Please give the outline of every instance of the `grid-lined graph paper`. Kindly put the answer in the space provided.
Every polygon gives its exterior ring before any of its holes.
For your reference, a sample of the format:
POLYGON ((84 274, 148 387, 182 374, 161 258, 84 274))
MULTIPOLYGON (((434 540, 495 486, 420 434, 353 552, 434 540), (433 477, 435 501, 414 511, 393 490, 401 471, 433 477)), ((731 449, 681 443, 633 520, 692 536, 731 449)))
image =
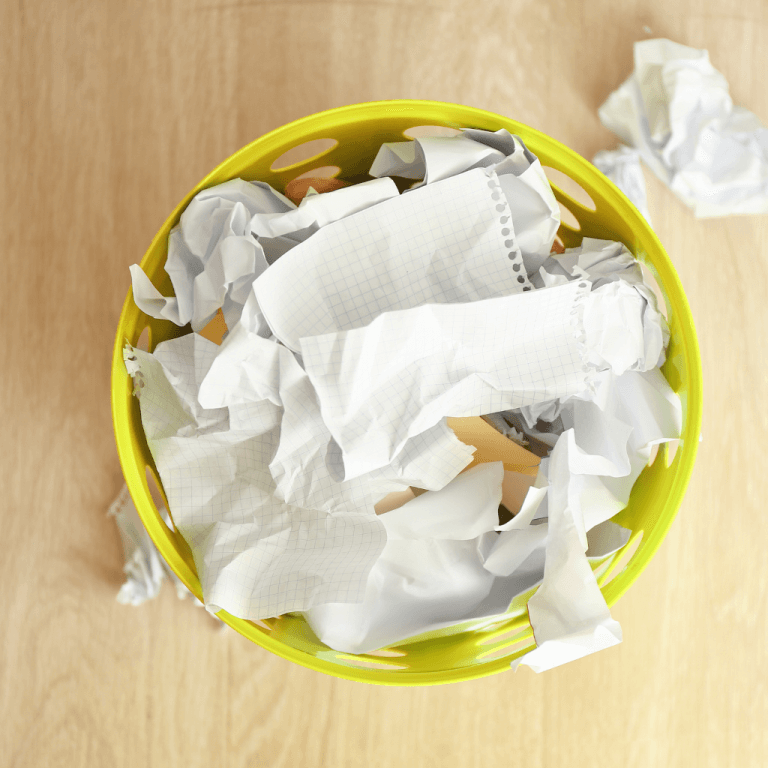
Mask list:
POLYGON ((383 312, 413 307, 426 303, 466 302, 518 293, 531 288, 516 241, 508 203, 499 186, 497 175, 486 169, 476 169, 405 193, 324 227, 284 255, 253 284, 260 308, 277 338, 296 352, 302 337, 363 327, 383 312))
POLYGON ((476 416, 571 396, 585 389, 587 372, 579 335, 578 304, 589 292, 590 283, 585 280, 534 292, 462 304, 437 304, 386 313, 365 327, 339 333, 303 338, 300 345, 305 368, 316 390, 324 421, 342 451, 346 478, 353 478, 391 462, 408 439, 431 427, 445 416, 476 416))
POLYGON ((227 424, 226 409, 191 409, 187 401, 202 373, 194 353, 204 351, 193 334, 159 344, 156 356, 134 349, 125 352, 134 358, 131 366, 140 399, 143 426, 167 496, 174 523, 192 549, 207 606, 224 608, 240 618, 265 618, 327 602, 352 602, 362 599, 368 574, 386 542, 385 530, 372 509, 355 514, 334 514, 291 506, 274 496, 275 484, 269 469, 279 438, 281 409, 268 402, 239 406, 230 416, 234 424, 227 424), (169 366, 168 370, 158 359, 159 355, 169 366))

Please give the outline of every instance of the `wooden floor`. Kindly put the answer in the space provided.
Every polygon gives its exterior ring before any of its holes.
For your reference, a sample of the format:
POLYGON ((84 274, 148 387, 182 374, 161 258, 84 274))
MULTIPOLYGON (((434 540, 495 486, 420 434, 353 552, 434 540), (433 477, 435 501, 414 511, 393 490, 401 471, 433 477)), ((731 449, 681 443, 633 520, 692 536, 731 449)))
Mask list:
POLYGON ((660 184, 649 178, 650 214, 689 295, 700 338, 705 384, 704 439, 692 483, 674 526, 651 565, 614 610, 626 637, 620 646, 539 676, 526 669, 472 682, 425 689, 384 689, 332 679, 274 657, 219 624, 191 602, 179 602, 168 584, 157 601, 135 609, 115 603, 122 565, 117 529, 104 513, 123 482, 113 439, 109 397, 110 358, 116 324, 129 284, 129 273, 174 205, 215 165, 252 139, 288 121, 332 106, 388 98, 424 98, 464 103, 508 115, 556 137, 587 157, 617 142, 597 121, 597 107, 631 70, 633 41, 654 36, 705 48, 731 84, 733 98, 768 122, 768 7, 763 0, 596 1, 438 0, 135 0, 6 0, 0 3, 0 209, 2 364, 0 371, 0 765, 16 768, 142 767, 219 768, 458 766, 465 768, 594 766, 765 766, 768 759, 768 474, 766 467, 768 425, 768 216, 699 222, 660 184))

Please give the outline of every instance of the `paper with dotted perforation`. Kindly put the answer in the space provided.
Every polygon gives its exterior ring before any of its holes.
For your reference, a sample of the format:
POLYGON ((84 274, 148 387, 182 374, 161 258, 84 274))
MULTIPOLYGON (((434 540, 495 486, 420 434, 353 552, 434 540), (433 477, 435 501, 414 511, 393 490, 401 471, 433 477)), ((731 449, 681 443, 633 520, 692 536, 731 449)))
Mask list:
POLYGON ((363 327, 383 313, 433 303, 471 302, 531 290, 512 226, 510 210, 495 173, 486 169, 476 169, 408 192, 326 226, 285 254, 252 284, 259 305, 276 338, 296 352, 301 338, 363 327))

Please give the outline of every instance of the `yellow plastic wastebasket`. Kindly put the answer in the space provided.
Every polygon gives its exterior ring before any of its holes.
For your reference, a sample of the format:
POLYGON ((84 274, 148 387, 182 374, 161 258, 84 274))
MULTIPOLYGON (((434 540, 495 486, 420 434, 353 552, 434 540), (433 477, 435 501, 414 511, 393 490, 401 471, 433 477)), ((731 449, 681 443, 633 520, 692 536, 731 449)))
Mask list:
MULTIPOLYGON (((556 198, 576 217, 579 229, 562 224, 558 234, 567 248, 578 244, 584 236, 620 240, 650 270, 664 297, 671 334, 667 360, 662 370, 674 390, 680 395, 683 408, 683 436, 675 453, 665 445, 636 482, 628 507, 613 519, 633 531, 628 544, 616 554, 592 564, 606 600, 610 606, 629 588, 652 558, 673 521, 691 475, 698 446, 702 411, 702 379, 698 345, 689 306, 676 272, 652 228, 618 188, 585 159, 552 138, 501 115, 460 105, 427 101, 403 100, 358 104, 311 115, 270 132, 229 157, 192 189, 165 221, 140 264, 156 287, 165 295, 172 295, 172 285, 164 270, 169 232, 178 222, 183 209, 199 191, 234 178, 263 181, 282 191, 290 180, 320 166, 338 166, 340 179, 364 178, 382 142, 404 140, 404 131, 424 125, 457 129, 469 127, 494 131, 502 128, 519 135, 544 166, 565 174, 583 188, 595 205, 592 211, 552 184, 556 198), (317 139, 335 139, 335 145, 310 159, 274 171, 271 165, 288 150, 317 139)), ((220 610, 219 618, 252 641, 285 658, 310 668, 347 679, 390 685, 427 685, 471 679, 509 669, 510 662, 535 646, 525 606, 534 589, 517 598, 506 615, 489 620, 476 621, 419 636, 385 650, 357 656, 335 651, 320 643, 301 616, 293 614, 258 622, 245 621, 220 610)), ((163 522, 149 490, 148 473, 162 491, 162 485, 144 436, 138 400, 132 396, 133 385, 122 360, 125 341, 135 345, 146 327, 150 352, 159 342, 191 332, 191 327, 180 328, 168 321, 152 319, 137 308, 130 289, 118 323, 112 363, 112 410, 118 452, 127 485, 142 520, 160 553, 186 586, 202 600, 201 586, 191 554, 183 538, 163 522)))

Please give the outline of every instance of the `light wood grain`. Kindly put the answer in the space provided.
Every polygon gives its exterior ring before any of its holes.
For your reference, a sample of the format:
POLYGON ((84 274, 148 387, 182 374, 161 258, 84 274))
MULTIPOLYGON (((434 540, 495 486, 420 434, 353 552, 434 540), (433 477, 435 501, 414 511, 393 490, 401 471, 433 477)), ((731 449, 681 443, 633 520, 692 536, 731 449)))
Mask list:
POLYGON ((704 442, 686 502, 656 558, 614 610, 626 640, 616 648, 537 677, 527 669, 468 683, 425 689, 384 689, 332 679, 285 662, 226 630, 193 604, 178 601, 169 586, 156 601, 135 610, 115 603, 122 565, 117 531, 104 512, 121 485, 109 407, 110 354, 118 316, 129 285, 128 265, 138 261, 170 210, 216 164, 253 138, 292 119, 341 104, 388 98, 428 98, 465 103, 509 115, 556 137, 587 157, 617 142, 597 121, 596 107, 629 74, 633 40, 659 35, 706 49, 730 82, 735 100, 768 121, 768 12, 763 0, 697 0, 633 2, 414 0, 293 1, 161 0, 129 2, 10 0, 0 4, 0 210, 3 430, 0 439, 0 764, 17 768, 104 766, 264 767, 431 766, 559 768, 563 766, 764 766, 768 752, 768 579, 767 450, 768 216, 699 222, 659 183, 649 178, 649 203, 656 228, 679 272, 697 320, 705 377, 704 442))

